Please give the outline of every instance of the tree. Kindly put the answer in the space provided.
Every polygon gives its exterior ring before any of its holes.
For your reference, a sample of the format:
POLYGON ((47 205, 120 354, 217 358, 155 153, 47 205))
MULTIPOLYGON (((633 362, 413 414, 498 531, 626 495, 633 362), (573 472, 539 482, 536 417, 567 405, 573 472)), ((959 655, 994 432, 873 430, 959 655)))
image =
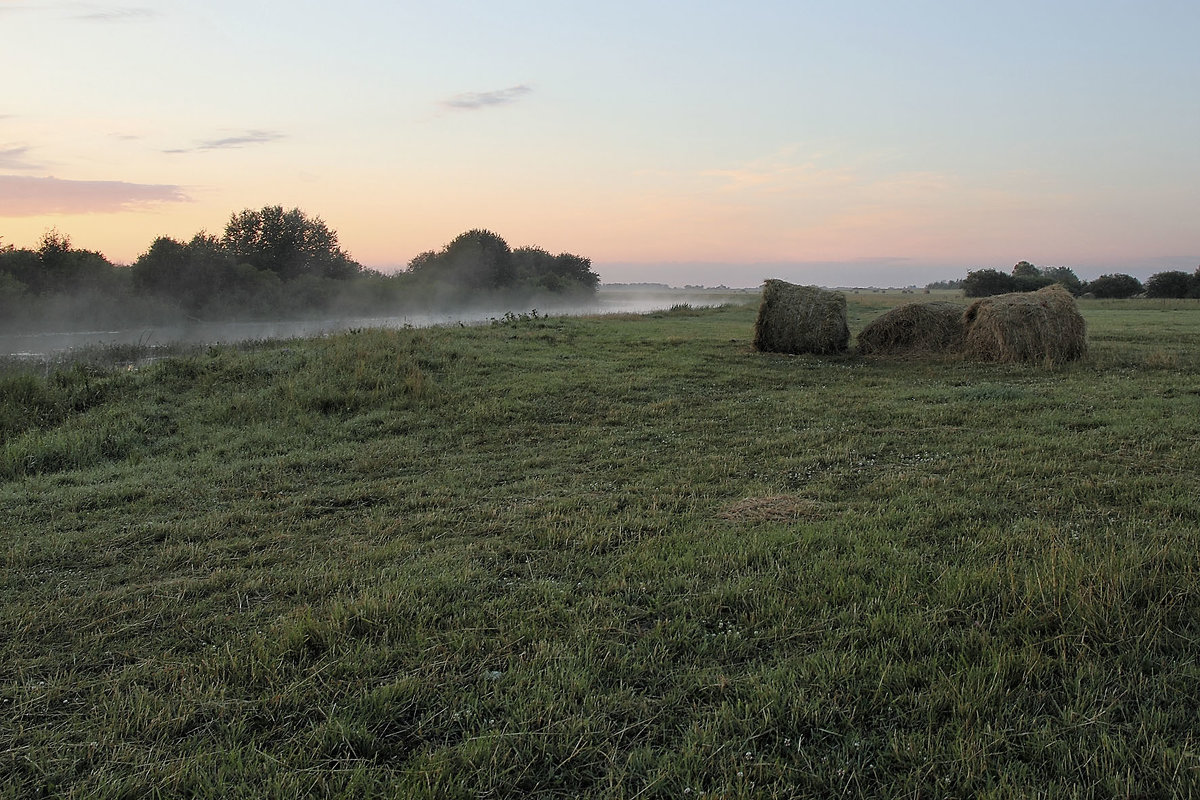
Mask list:
POLYGON ((1192 276, 1182 271, 1167 271, 1154 274, 1146 282, 1144 288, 1147 296, 1157 298, 1182 298, 1187 296, 1192 284, 1192 276))
POLYGON ((44 235, 36 250, 6 248, 0 249, 0 272, 7 273, 34 294, 65 294, 89 289, 102 291, 113 287, 117 281, 116 268, 101 253, 73 248, 69 237, 51 228, 44 235))
POLYGON ((1022 277, 1037 277, 1041 275, 1041 271, 1034 265, 1026 261, 1019 261, 1013 268, 1011 273, 1013 277, 1021 278, 1022 277))
POLYGON ((154 241, 148 251, 139 257, 131 268, 133 283, 137 291, 173 299, 188 311, 195 312, 207 305, 225 300, 221 296, 236 288, 239 273, 234 257, 215 236, 200 232, 186 244, 167 237, 160 237, 154 241))
POLYGON ((29 249, 15 249, 10 246, 0 252, 0 274, 8 276, 22 287, 22 292, 27 290, 36 293, 40 288, 44 275, 41 265, 41 260, 37 252, 29 249))
POLYGON ((982 297, 1011 292, 1017 290, 1017 283, 1014 277, 994 269, 984 269, 969 272, 963 282, 962 288, 966 297, 982 297))
POLYGON ((460 290, 472 292, 510 288, 515 284, 516 271, 512 252, 505 240, 496 234, 482 229, 473 229, 458 236, 437 253, 429 252, 422 253, 409 262, 409 272, 431 281, 449 285, 460 290))
POLYGON ((1122 273, 1104 275, 1086 284, 1086 290, 1097 298, 1127 298, 1141 292, 1143 288, 1141 283, 1135 277, 1122 273))
POLYGON ((1084 285, 1073 270, 1064 266, 1052 267, 1043 269, 1041 273, 1044 277, 1050 279, 1051 283, 1057 283, 1061 284, 1072 294, 1077 296, 1083 293, 1084 285))
POLYGON ((523 285, 553 291, 575 291, 594 292, 599 282, 599 276, 592 271, 590 259, 568 253, 561 253, 556 256, 539 247, 523 247, 513 251, 517 282, 523 285))
POLYGON ((309 217, 297 207, 287 212, 280 206, 267 206, 258 211, 247 209, 230 217, 221 240, 224 247, 231 252, 238 263, 245 263, 262 270, 269 270, 285 281, 307 275, 340 279, 351 278, 362 269, 339 247, 337 236, 319 217, 309 217))

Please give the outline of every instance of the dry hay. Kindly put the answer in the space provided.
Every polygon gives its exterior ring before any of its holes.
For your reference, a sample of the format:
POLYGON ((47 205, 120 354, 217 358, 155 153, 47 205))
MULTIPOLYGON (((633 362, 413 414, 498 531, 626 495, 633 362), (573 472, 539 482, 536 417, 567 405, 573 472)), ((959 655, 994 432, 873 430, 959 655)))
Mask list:
POLYGON ((849 341, 846 298, 843 294, 809 286, 798 286, 779 280, 772 279, 766 281, 755 327, 754 349, 767 352, 829 354, 845 351, 849 341))
POLYGON ((822 514, 821 505, 815 501, 788 495, 747 498, 732 505, 722 511, 719 515, 722 519, 735 522, 761 522, 784 521, 819 518, 822 514))
POLYGON ((987 361, 1012 362, 1020 361, 1058 363, 1081 358, 1087 352, 1086 325, 1071 294, 1058 283, 1031 293, 1013 293, 983 298, 972 303, 962 315, 966 331, 964 351, 969 358, 987 361))
POLYGON ((910 303, 893 308, 871 322, 857 336, 858 353, 865 355, 918 355, 951 352, 961 347, 964 337, 963 307, 952 302, 935 301, 910 303))

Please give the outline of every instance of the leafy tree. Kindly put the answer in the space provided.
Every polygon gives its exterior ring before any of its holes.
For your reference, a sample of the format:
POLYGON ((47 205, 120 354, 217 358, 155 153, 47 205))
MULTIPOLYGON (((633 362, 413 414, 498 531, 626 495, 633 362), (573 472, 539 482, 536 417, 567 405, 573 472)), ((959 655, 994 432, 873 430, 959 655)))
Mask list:
POLYGON ((1017 291, 1017 282, 1014 277, 994 269, 983 269, 969 272, 963 282, 962 288, 966 297, 982 297, 1017 291))
POLYGON ((964 279, 951 279, 931 282, 926 285, 926 290, 954 290, 963 288, 965 281, 964 279))
POLYGON ((1144 288, 1147 296, 1157 298, 1182 298, 1187 296, 1192 284, 1192 276, 1182 271, 1167 271, 1154 274, 1146 282, 1144 288))
POLYGON ((27 288, 25 284, 11 274, 0 270, 0 309, 7 310, 24 299, 27 288))
POLYGON ((69 237, 52 228, 45 233, 36 250, 15 249, 10 246, 0 250, 0 273, 6 273, 34 294, 64 294, 87 290, 105 290, 113 288, 119 281, 116 267, 99 253, 73 248, 69 237))
POLYGON ((1061 284, 1072 294, 1077 296, 1083 293, 1084 288, 1084 284, 1078 277, 1074 271, 1064 266, 1044 268, 1041 272, 1042 276, 1049 279, 1051 283, 1057 283, 1061 284))
POLYGON ((1197 268, 1191 278, 1188 292, 1186 296, 1190 298, 1200 298, 1200 267, 1197 268))
POLYGON ((538 247, 521 247, 513 252, 517 281, 525 286, 553 291, 579 291, 594 292, 599 282, 599 276, 592 271, 590 259, 567 253, 561 253, 556 256, 538 247))
POLYGON ((0 275, 4 275, 22 286, 22 292, 27 291, 37 292, 44 277, 41 266, 41 260, 39 255, 36 251, 27 249, 15 249, 10 246, 0 252, 0 275))
POLYGON ((221 240, 223 245, 239 263, 245 263, 261 270, 269 270, 285 281, 308 275, 338 279, 351 278, 362 269, 338 245, 337 235, 318 217, 310 218, 298 208, 286 211, 280 206, 268 206, 256 211, 247 209, 230 217, 221 240))
POLYGON ((1050 278, 1039 268, 1027 261, 1021 261, 1014 266, 1011 274, 1014 280, 1014 291, 1025 292, 1033 291, 1055 283, 1054 279, 1050 278))
POLYGON ((449 285, 463 291, 472 292, 510 288, 515 284, 516 270, 512 251, 503 238, 487 230, 473 229, 458 236, 437 253, 430 252, 422 253, 410 261, 409 272, 424 279, 449 285))
POLYGON ((1142 284, 1135 277, 1122 273, 1104 275, 1086 284, 1086 290, 1098 298, 1127 298, 1139 293, 1143 290, 1142 284))
POLYGON ((176 301, 186 310, 194 312, 221 299, 221 295, 226 294, 238 287, 240 273, 234 257, 216 237, 201 232, 186 244, 167 237, 158 237, 147 251, 131 266, 134 288, 143 293, 167 297, 176 301))

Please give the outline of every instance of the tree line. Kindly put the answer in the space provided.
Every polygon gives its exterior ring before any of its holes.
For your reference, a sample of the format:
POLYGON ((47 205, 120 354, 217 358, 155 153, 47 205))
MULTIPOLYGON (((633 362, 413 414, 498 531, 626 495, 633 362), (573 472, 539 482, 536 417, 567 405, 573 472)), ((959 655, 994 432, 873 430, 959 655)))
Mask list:
POLYGON ((1135 277, 1123 273, 1107 274, 1086 282, 1080 280, 1073 270, 1066 267, 1038 267, 1026 261, 1020 261, 1009 274, 992 268, 970 271, 963 280, 932 283, 927 288, 960 288, 966 297, 981 297, 1014 292, 1028 292, 1056 283, 1061 284, 1075 296, 1088 295, 1099 298, 1125 298, 1141 295, 1156 298, 1200 298, 1200 266, 1192 274, 1177 270, 1160 272, 1151 276, 1144 284, 1135 277))
POLYGON ((181 315, 204 320, 292 316, 316 313, 385 314, 476 304, 511 303, 543 295, 579 300, 594 294, 600 281, 589 259, 569 253, 552 254, 538 246, 513 249, 499 235, 483 229, 468 230, 437 251, 424 252, 411 260, 405 269, 391 275, 363 267, 340 246, 337 234, 322 220, 297 209, 270 206, 233 213, 220 236, 201 231, 187 241, 161 236, 129 266, 115 265, 98 252, 74 248, 68 237, 52 229, 34 249, 0 246, 0 314, 10 327, 25 327, 48 317, 66 317, 77 324, 97 320, 155 324, 181 315))

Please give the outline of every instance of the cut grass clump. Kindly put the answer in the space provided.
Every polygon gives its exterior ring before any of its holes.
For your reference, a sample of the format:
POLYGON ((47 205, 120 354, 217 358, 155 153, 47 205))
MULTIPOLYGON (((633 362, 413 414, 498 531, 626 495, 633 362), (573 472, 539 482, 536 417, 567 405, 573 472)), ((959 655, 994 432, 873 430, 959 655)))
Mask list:
POLYGON ((1056 284, 1030 293, 1012 293, 979 299, 969 306, 962 316, 966 331, 964 351, 969 358, 981 361, 1011 362, 1060 363, 1081 359, 1087 350, 1086 325, 1072 295, 1060 285, 1056 284))
POLYGON ((939 301, 904 304, 884 313, 866 326, 857 336, 857 349, 860 354, 876 356, 916 356, 949 353, 961 348, 964 338, 963 307, 955 303, 939 301))
POLYGON ((822 505, 815 501, 791 495, 751 497, 728 506, 719 514, 719 518, 733 522, 781 522, 805 519, 815 519, 823 516, 822 505))
POLYGON ((800 286, 771 278, 764 285, 761 304, 755 325, 754 346, 758 351, 794 354, 835 354, 846 350, 850 336, 848 324, 846 299, 843 294, 809 286, 800 286))

